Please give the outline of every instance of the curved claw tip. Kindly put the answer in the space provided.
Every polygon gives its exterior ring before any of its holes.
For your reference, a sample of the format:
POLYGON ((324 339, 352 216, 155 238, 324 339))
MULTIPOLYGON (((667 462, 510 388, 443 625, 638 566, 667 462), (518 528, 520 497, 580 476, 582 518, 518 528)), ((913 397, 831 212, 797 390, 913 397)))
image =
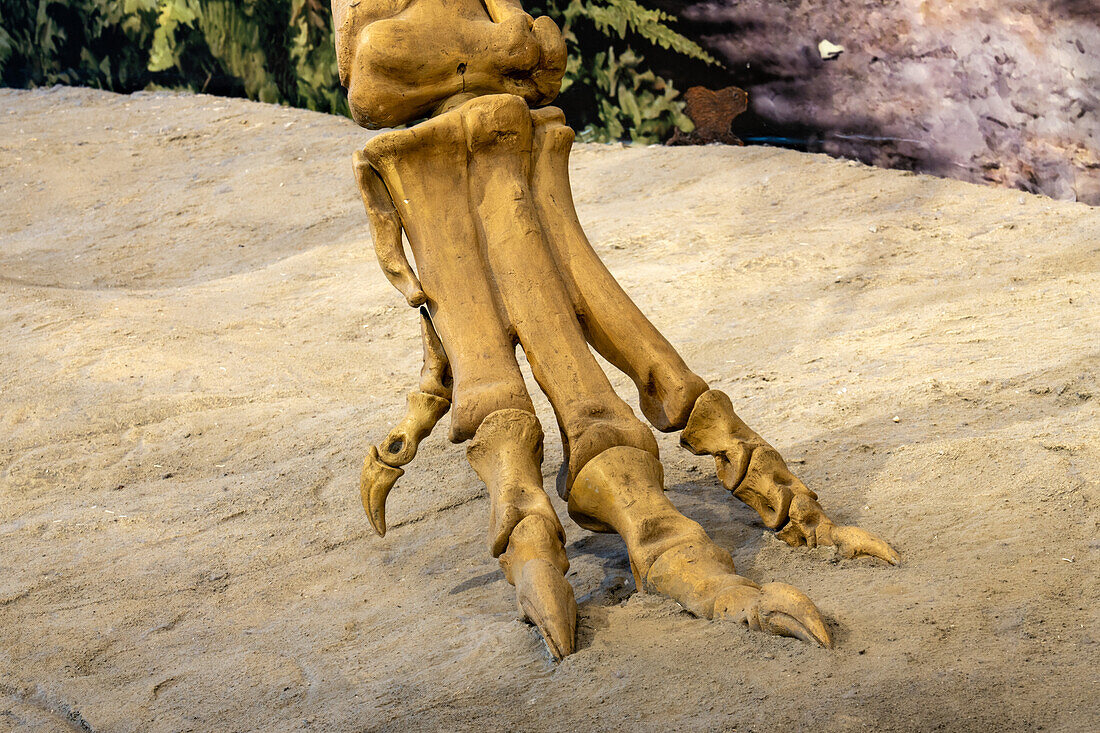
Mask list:
POLYGON ((516 583, 517 601, 521 613, 538 627, 552 656, 558 662, 575 651, 575 636, 577 609, 573 589, 556 566, 545 560, 533 559, 524 564, 516 583))
POLYGON ((831 541, 837 546, 837 554, 844 558, 851 558, 862 556, 874 558, 895 566, 900 563, 900 555, 886 542, 872 533, 855 526, 835 526, 831 531, 831 541))
POLYGON ((714 609, 714 618, 727 618, 746 624, 752 629, 795 638, 827 648, 832 648, 832 640, 821 614, 811 600, 798 589, 785 583, 773 582, 757 588, 753 586, 734 586, 721 591, 716 598, 714 609))
POLYGON ((372 517, 368 517, 372 527, 376 533, 380 538, 384 538, 386 531, 383 519, 380 523, 375 521, 372 517))
POLYGON ((773 582, 762 586, 758 609, 762 628, 778 635, 789 636, 827 648, 832 648, 832 640, 821 614, 814 604, 803 592, 786 583, 773 582))
POLYGON ((375 514, 368 511, 368 519, 373 529, 380 538, 384 537, 387 531, 384 513, 384 506, 377 514, 375 514))
POLYGON ((386 465, 379 458, 377 447, 371 447, 363 467, 360 478, 360 491, 362 504, 372 527, 380 537, 384 537, 387 529, 385 518, 385 502, 394 484, 404 473, 403 469, 386 465))

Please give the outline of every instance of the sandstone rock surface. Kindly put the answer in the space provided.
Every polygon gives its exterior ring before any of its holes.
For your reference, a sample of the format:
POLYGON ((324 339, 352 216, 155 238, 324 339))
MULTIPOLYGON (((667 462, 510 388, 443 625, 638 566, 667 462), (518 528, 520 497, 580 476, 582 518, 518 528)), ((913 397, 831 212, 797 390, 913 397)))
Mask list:
MULTIPOLYGON (((0 588, 0 730, 365 730, 1087 730, 1100 717, 1097 540, 1100 475, 1100 211, 1077 204, 763 147, 647 148, 579 145, 571 164, 579 215, 608 267, 711 384, 723 389, 846 520, 880 528, 905 556, 897 569, 859 562, 829 563, 833 550, 792 550, 713 479, 713 461, 678 449, 675 435, 660 437, 669 497, 761 582, 784 579, 811 594, 835 632, 833 651, 692 618, 671 601, 635 593, 622 541, 564 524, 579 612, 576 653, 555 666, 534 629, 518 621, 514 594, 484 546, 490 503, 482 484, 441 430, 425 441, 389 501, 387 537, 378 539, 364 516, 356 486, 363 452, 403 410, 422 363, 418 317, 379 273, 348 156, 366 137, 350 120, 220 97, 59 89, 0 93, 0 588)), ((545 444, 547 474, 562 458, 552 435, 545 444)), ((612 381, 626 400, 637 398, 622 376, 612 381)), ((541 399, 535 405, 545 426, 554 418, 541 399)))

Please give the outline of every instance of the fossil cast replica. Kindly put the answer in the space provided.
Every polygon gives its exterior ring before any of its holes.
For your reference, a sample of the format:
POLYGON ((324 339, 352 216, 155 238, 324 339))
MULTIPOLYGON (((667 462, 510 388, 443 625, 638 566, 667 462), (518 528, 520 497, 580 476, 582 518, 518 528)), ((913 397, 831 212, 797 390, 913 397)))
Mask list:
POLYGON ((566 456, 556 483, 572 519, 590 531, 617 533, 626 544, 637 588, 670 596, 700 618, 732 618, 753 628, 830 646, 830 634, 817 608, 801 591, 784 583, 757 584, 737 574, 731 557, 666 498, 655 436, 613 389, 590 347, 635 381, 644 417, 661 432, 681 431, 681 444, 691 452, 714 456, 722 485, 758 512, 766 525, 792 546, 833 545, 842 556, 868 555, 895 564, 899 557, 887 543, 860 528, 835 524, 823 511, 814 493, 793 476, 776 450, 737 417, 726 394, 708 388, 632 302, 592 249, 577 218, 568 180, 568 155, 575 136, 558 109, 543 106, 557 95, 567 59, 561 34, 550 19, 530 18, 515 0, 333 0, 339 67, 355 121, 368 128, 410 126, 376 135, 353 160, 380 264, 388 279, 421 314, 424 360, 419 389, 409 395, 407 417, 367 456, 361 479, 362 501, 374 529, 385 535, 385 499, 422 441, 449 410, 451 441, 468 442, 467 457, 491 496, 488 545, 516 592, 520 612, 539 628, 552 654, 559 659, 574 650, 577 607, 567 574, 563 528, 541 483, 543 434, 514 352, 521 345, 536 381, 554 408, 566 456), (416 268, 405 257, 401 232, 407 235, 416 268))

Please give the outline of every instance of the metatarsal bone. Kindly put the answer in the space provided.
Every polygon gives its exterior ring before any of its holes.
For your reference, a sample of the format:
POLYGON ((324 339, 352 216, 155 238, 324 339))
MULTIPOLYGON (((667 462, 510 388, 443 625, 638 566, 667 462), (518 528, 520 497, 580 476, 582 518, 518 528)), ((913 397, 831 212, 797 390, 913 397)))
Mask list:
POLYGON ((499 291, 501 301, 530 364, 532 374, 554 409, 568 445, 568 472, 564 487, 567 491, 570 479, 587 461, 612 446, 629 445, 657 454, 653 433, 636 418, 627 404, 618 396, 593 355, 582 332, 534 206, 530 190, 532 130, 532 114, 521 99, 506 94, 475 99, 455 111, 464 124, 469 148, 470 198, 476 212, 488 266, 499 291))
POLYGON ((377 259, 387 279, 406 299, 410 306, 418 307, 426 303, 426 296, 416 275, 406 258, 402 244, 402 229, 400 219, 383 181, 371 167, 361 152, 356 151, 354 155, 354 166, 360 191, 369 219, 377 259))
POLYGON ((708 389, 706 383, 692 372, 667 340, 644 315, 608 270, 587 239, 576 214, 568 174, 568 157, 575 133, 565 125, 562 112, 554 107, 531 112, 535 124, 533 158, 532 191, 540 222, 587 338, 600 354, 630 377, 637 387, 643 414, 658 429, 666 432, 682 428, 686 422, 696 399, 708 389))
POLYGON ((386 132, 369 140, 363 154, 385 182, 408 238, 423 289, 428 296, 427 307, 450 364, 453 381, 451 440, 458 443, 472 438, 483 419, 494 411, 508 408, 534 410, 516 360, 514 340, 483 257, 478 224, 470 205, 466 135, 456 110, 418 124, 414 129, 386 132))
POLYGON ((423 355, 423 364, 421 372, 420 391, 435 395, 449 401, 453 400, 453 383, 450 366, 445 350, 425 308, 420 308, 423 355))

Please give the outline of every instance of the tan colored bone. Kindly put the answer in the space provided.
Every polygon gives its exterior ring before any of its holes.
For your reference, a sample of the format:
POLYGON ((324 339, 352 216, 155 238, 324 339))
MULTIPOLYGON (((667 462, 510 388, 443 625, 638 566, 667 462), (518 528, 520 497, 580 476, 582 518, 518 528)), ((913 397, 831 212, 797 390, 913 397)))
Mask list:
POLYGON ((491 502, 489 544, 493 557, 498 557, 507 580, 516 587, 518 606, 522 614, 539 628, 553 656, 559 659, 573 652, 574 646, 577 608, 572 588, 564 578, 569 567, 564 548, 564 531, 542 487, 541 463, 543 432, 534 414, 520 410, 508 409, 493 413, 482 423, 467 450, 467 459, 488 488, 491 502))
POLYGON ((534 120, 522 100, 509 94, 475 98, 410 130, 382 133, 368 142, 362 154, 385 183, 409 240, 428 306, 451 365, 455 390, 451 435, 456 443, 470 438, 485 417, 500 409, 533 410, 514 355, 514 340, 521 342, 535 378, 555 407, 568 451, 565 491, 581 465, 614 445, 632 445, 657 455, 655 438, 616 394, 593 356, 548 244, 531 193, 534 120))
POLYGON ((372 526, 379 535, 384 537, 386 532, 385 503, 395 483, 404 473, 401 467, 413 461, 419 446, 450 407, 449 364, 430 320, 422 308, 421 320, 424 360, 421 379, 421 392, 411 392, 407 399, 407 413, 401 423, 390 432, 381 448, 371 447, 364 464, 360 479, 360 490, 362 502, 372 526))
POLYGON ((360 490, 361 500, 371 525, 380 537, 384 537, 387 530, 385 512, 385 505, 389 494, 395 483, 404 473, 403 469, 388 465, 380 460, 377 448, 372 445, 364 462, 360 478, 360 490))
POLYGON ((566 49, 561 33, 549 18, 531 19, 516 2, 493 0, 485 5, 479 0, 333 0, 338 66, 342 83, 348 90, 349 105, 355 122, 370 128, 394 127, 429 115, 441 101, 460 93, 488 94, 499 93, 515 94, 531 104, 546 104, 557 95, 565 69, 566 49))
POLYGON ((714 456, 719 477, 725 488, 759 513, 766 527, 778 531, 777 536, 793 546, 835 546, 839 555, 848 558, 863 555, 877 558, 891 564, 898 564, 900 557, 885 541, 858 527, 837 525, 825 515, 813 492, 791 473, 779 453, 746 425, 735 413, 729 397, 720 391, 710 390, 700 397, 681 436, 681 444, 696 455, 709 454, 714 456))
POLYGON ((792 476, 776 476, 777 472, 769 473, 767 469, 782 461, 772 447, 753 431, 735 414, 728 396, 718 390, 711 390, 700 397, 681 436, 681 445, 696 455, 708 454, 715 457, 718 476, 728 490, 759 513, 767 527, 776 531, 787 523, 790 503, 795 493, 812 494, 803 484, 792 476))
POLYGON ((428 298, 426 305, 449 362, 455 398, 451 413, 451 439, 456 442, 470 440, 486 416, 501 409, 534 410, 515 357, 514 338, 497 294, 497 286, 483 260, 477 221, 471 209, 465 132, 455 110, 406 130, 383 133, 370 140, 362 154, 382 178, 398 212, 416 262, 418 277, 428 298))
POLYGON ((471 101, 457 111, 468 139, 471 200, 485 238, 488 264, 500 293, 501 301, 527 357, 534 378, 553 405, 565 434, 570 478, 591 458, 613 445, 630 445, 657 454, 655 439, 614 390, 591 353, 541 227, 529 184, 533 172, 530 158, 534 129, 530 112, 520 99, 503 94, 471 101))
POLYGON ((577 216, 569 183, 568 162, 574 134, 566 125, 560 109, 548 108, 532 112, 536 127, 532 186, 536 208, 548 243, 587 338, 600 354, 632 379, 638 390, 642 412, 652 425, 662 431, 682 429, 698 397, 708 389, 706 383, 690 370, 672 346, 635 305, 595 252, 585 234, 577 216))
MULTIPOLYGON (((556 410, 567 459, 562 481, 573 518, 589 530, 618 532, 626 542, 639 586, 672 596, 701 617, 712 617, 717 600, 724 597, 722 613, 755 628, 830 644, 821 616, 804 595, 784 585, 730 595, 728 587, 750 583, 734 573, 728 554, 714 546, 699 526, 679 513, 664 496, 655 440, 611 388, 585 342, 599 341, 638 377, 639 393, 666 427, 684 422, 705 384, 690 372, 668 344, 643 317, 619 288, 610 296, 598 262, 587 241, 574 236, 575 251, 554 246, 551 226, 553 201, 568 193, 567 184, 542 185, 540 162, 564 159, 533 155, 530 150, 558 149, 570 142, 571 133, 558 133, 552 112, 531 113, 516 97, 498 95, 467 100, 410 130, 383 133, 366 144, 364 158, 384 181, 408 237, 429 309, 455 378, 452 440, 464 440, 480 432, 495 414, 533 413, 512 350, 513 339, 523 345, 534 376, 556 410), (574 484, 587 471, 586 489, 577 494, 574 484), (620 319, 642 337, 636 345, 620 319), (612 324, 597 332, 597 318, 612 324)), ((538 624, 548 639, 557 638, 547 625, 563 618, 563 586, 542 562, 555 566, 542 546, 529 581, 513 562, 508 570, 526 615, 538 624)), ((494 502, 491 536, 494 553, 509 546, 517 526, 543 527, 549 516, 531 523, 514 498, 494 502)), ((489 495, 503 497, 509 483, 496 480, 489 495)), ((478 470, 487 484, 495 480, 491 471, 478 470)), ((529 556, 518 550, 503 559, 529 556)), ((536 468, 526 484, 535 486, 536 468)))
POLYGON ((829 646, 832 640, 818 610, 802 592, 785 584, 769 584, 762 587, 736 574, 734 562, 727 552, 714 544, 698 524, 679 513, 664 494, 661 465, 651 454, 628 447, 612 448, 588 463, 577 477, 569 497, 569 514, 583 526, 598 530, 606 527, 618 533, 626 544, 637 586, 671 597, 692 613, 703 618, 727 617, 753 628, 829 646))
POLYGON ((407 398, 407 409, 406 416, 389 434, 379 449, 379 457, 387 464, 393 466, 403 466, 412 461, 422 440, 428 436, 436 424, 450 408, 450 402, 438 396, 423 392, 411 392, 407 398))
POLYGON ((595 253, 578 220, 569 185, 568 158, 574 137, 560 110, 528 108, 548 102, 558 90, 566 58, 561 34, 547 18, 531 19, 515 0, 333 0, 339 66, 354 118, 366 127, 419 123, 375 136, 355 158, 355 170, 372 228, 378 259, 387 277, 412 306, 422 305, 425 363, 405 420, 366 461, 361 489, 372 525, 385 532, 384 499, 422 439, 451 404, 451 441, 470 441, 468 457, 490 494, 489 547, 516 590, 519 611, 538 626, 556 658, 573 651, 577 606, 565 574, 564 532, 542 487, 542 433, 514 351, 520 345, 556 415, 565 457, 557 488, 581 527, 620 534, 626 544, 638 587, 668 595, 702 618, 730 618, 753 628, 828 645, 831 638, 814 604, 798 590, 777 582, 761 586, 737 575, 731 557, 667 500, 655 437, 614 390, 591 352, 590 345, 635 382, 643 415, 660 431, 684 430, 683 444, 695 452, 714 454, 723 483, 792 544, 835 544, 841 554, 868 554, 897 562, 889 546, 861 529, 836 525, 825 516, 812 493, 789 472, 778 453, 738 418, 724 394, 712 392, 633 303, 595 253), (406 234, 415 267, 405 256, 401 233, 406 234))
POLYGON ((415 273, 406 258, 402 244, 402 231, 399 217, 383 181, 364 159, 361 152, 354 153, 354 167, 360 191, 369 219, 376 255, 380 266, 389 281, 406 299, 410 306, 419 307, 426 301, 426 296, 415 273))
POLYGON ((421 370, 420 391, 434 395, 450 402, 453 398, 453 383, 449 361, 445 351, 426 310, 421 307, 421 327, 423 354, 423 365, 421 370))
POLYGON ((421 392, 413 392, 408 395, 406 416, 389 434, 381 447, 371 447, 365 460, 360 479, 361 498, 370 522, 378 535, 384 537, 386 532, 385 504, 389 494, 397 480, 404 474, 403 466, 411 462, 415 456, 419 445, 449 408, 450 402, 437 396, 421 392))

